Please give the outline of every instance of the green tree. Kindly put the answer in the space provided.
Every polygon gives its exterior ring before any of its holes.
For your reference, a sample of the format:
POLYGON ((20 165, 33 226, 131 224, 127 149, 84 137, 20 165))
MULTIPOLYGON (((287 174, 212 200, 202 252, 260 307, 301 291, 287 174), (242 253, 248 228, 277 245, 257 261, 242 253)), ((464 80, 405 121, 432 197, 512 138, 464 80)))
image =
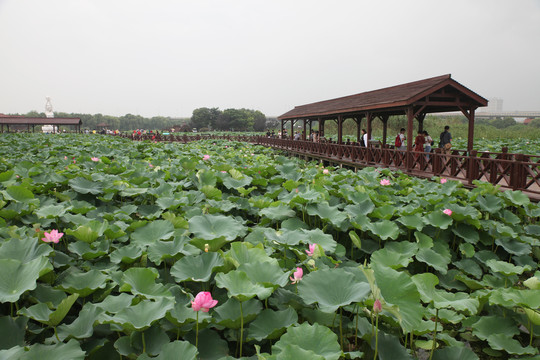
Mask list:
POLYGON ((194 110, 192 114, 191 120, 191 126, 195 128, 215 128, 218 121, 219 116, 221 115, 221 111, 217 108, 208 108, 204 107, 200 108, 194 110))

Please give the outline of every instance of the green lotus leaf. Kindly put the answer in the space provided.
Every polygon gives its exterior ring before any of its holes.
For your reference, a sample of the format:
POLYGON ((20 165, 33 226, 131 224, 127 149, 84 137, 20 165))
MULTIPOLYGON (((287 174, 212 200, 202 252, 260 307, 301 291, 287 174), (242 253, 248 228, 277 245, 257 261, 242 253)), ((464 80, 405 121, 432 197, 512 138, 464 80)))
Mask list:
POLYGON ((27 239, 19 239, 13 238, 4 242, 3 241, 0 247, 0 259, 12 259, 21 261, 22 263, 26 263, 38 258, 49 256, 53 249, 48 245, 36 239, 35 240, 27 239))
POLYGON ((532 249, 530 245, 514 239, 499 237, 495 239, 495 244, 503 248, 509 253, 518 256, 526 255, 530 254, 532 249))
POLYGON ((466 312, 471 315, 473 315, 477 313, 479 307, 479 303, 478 299, 472 297, 468 294, 459 292, 454 293, 436 289, 436 285, 440 282, 435 274, 427 273, 413 275, 410 279, 415 283, 423 301, 427 303, 433 302, 435 308, 440 309, 450 307, 458 311, 466 312))
POLYGON ((279 221, 284 220, 288 218, 295 217, 296 215, 295 211, 288 206, 284 204, 280 203, 276 203, 259 211, 259 215, 264 216, 269 219, 279 221))
MULTIPOLYGON (((229 298, 225 303, 215 308, 215 320, 219 325, 224 326, 230 329, 240 329, 241 321, 240 302, 235 298, 229 298)), ((246 301, 242 302, 242 310, 244 326, 255 319, 262 310, 262 306, 260 301, 255 299, 251 299, 246 301)))
POLYGON ((327 201, 315 204, 311 204, 307 206, 307 213, 311 216, 317 216, 324 220, 328 221, 332 224, 337 227, 341 227, 342 223, 348 219, 347 213, 340 211, 338 206, 330 206, 327 201))
POLYGON ((245 272, 250 280, 256 283, 259 283, 266 287, 273 287, 274 289, 278 287, 284 287, 288 282, 288 273, 283 272, 282 268, 274 261, 258 261, 256 262, 244 263, 238 267, 238 270, 245 272))
POLYGON ((154 220, 160 217, 163 211, 159 206, 155 205, 139 205, 137 214, 138 213, 139 217, 150 220, 154 220))
MULTIPOLYGON (((199 344, 203 344, 206 346, 199 346, 199 355, 200 359, 225 359, 229 353, 229 347, 227 341, 223 340, 218 331, 212 330, 207 328, 199 331, 199 344)), ((185 337, 185 339, 190 341, 191 344, 195 343, 195 332, 189 332, 185 337)))
POLYGON ((513 205, 518 206, 522 206, 526 205, 530 203, 530 199, 523 192, 519 191, 505 191, 503 192, 502 193, 503 197, 513 205))
POLYGON ((247 176, 243 175, 241 179, 236 179, 232 177, 226 177, 223 181, 223 185, 228 189, 233 189, 242 188, 247 186, 250 185, 253 179, 252 177, 247 176))
POLYGON ((427 235, 423 233, 416 231, 414 233, 419 249, 429 249, 433 247, 433 239, 427 235))
POLYGON ((337 242, 333 239, 332 235, 324 233, 321 229, 314 229, 310 230, 303 230, 304 233, 308 235, 309 238, 308 243, 320 245, 325 251, 331 254, 335 252, 337 246, 337 242))
POLYGON ((52 270, 48 258, 42 256, 25 263, 15 259, 0 259, 0 289, 0 303, 7 302, 16 302, 25 291, 35 289, 37 280, 44 272, 52 270))
POLYGON ((144 330, 148 328, 157 321, 165 317, 165 314, 174 307, 174 299, 169 297, 159 297, 156 301, 148 300, 143 300, 137 304, 132 306, 126 307, 121 310, 113 316, 107 316, 100 322, 103 323, 117 324, 127 331, 144 330))
POLYGON ((220 215, 205 214, 205 215, 194 216, 189 219, 189 231, 199 238, 206 240, 211 240, 216 238, 223 237, 229 242, 245 235, 247 229, 241 222, 231 217, 220 215))
POLYGON ((409 229, 414 229, 418 231, 421 231, 425 225, 423 217, 418 214, 413 214, 415 215, 409 215, 403 216, 397 219, 398 223, 399 222, 409 229))
POLYGON ((522 283, 528 288, 534 290, 540 290, 540 280, 537 276, 533 276, 522 283))
POLYGON ((97 320, 100 314, 104 313, 104 310, 91 303, 86 303, 80 311, 78 316, 71 324, 58 326, 57 330, 59 338, 63 341, 69 338, 82 339, 92 337, 94 330, 94 324, 97 320))
POLYGON ((123 246, 117 249, 110 253, 110 259, 113 264, 117 264, 121 262, 123 263, 130 264, 138 260, 142 255, 143 251, 139 245, 133 244, 123 246))
POLYGON ((15 172, 12 170, 8 170, 10 171, 1 172, 0 175, 0 182, 6 182, 12 180, 13 180, 17 177, 15 177, 15 172))
POLYGON ((108 254, 109 246, 109 241, 102 241, 97 243, 93 243, 94 247, 93 247, 88 243, 81 241, 77 241, 73 243, 69 243, 68 248, 70 251, 78 255, 85 260, 89 260, 97 258, 108 254))
POLYGON ((359 282, 357 278, 352 274, 342 269, 323 269, 310 273, 302 278, 298 286, 298 291, 300 296, 306 304, 318 303, 320 310, 326 312, 335 312, 339 307, 362 301, 368 296, 371 290, 368 282, 359 282))
POLYGON ((453 220, 452 221, 452 216, 449 216, 443 213, 443 209, 438 209, 433 212, 430 213, 425 217, 427 224, 431 225, 436 228, 445 229, 446 229, 452 224, 453 220))
MULTIPOLYGON (((380 331, 378 335, 378 359, 383 360, 392 360, 396 359, 405 360, 413 359, 411 355, 407 351, 404 346, 400 343, 399 338, 393 335, 384 333, 385 332, 380 331)), ((371 337, 371 347, 375 349, 375 337, 371 337)))
POLYGON ((382 265, 390 267, 394 269, 398 269, 402 267, 407 267, 409 263, 413 261, 413 258, 409 255, 398 252, 392 251, 386 248, 383 248, 372 253, 371 258, 371 262, 376 262, 382 265))
POLYGON ((243 271, 234 270, 227 273, 218 273, 215 277, 216 285, 221 288, 226 288, 228 292, 229 297, 233 297, 242 302, 257 296, 261 299, 264 299, 271 295, 272 290, 265 287, 257 283, 253 283, 243 271))
POLYGON ((447 347, 440 349, 435 349, 433 356, 433 360, 478 360, 479 358, 473 351, 468 348, 464 346, 450 346, 452 347, 447 347))
POLYGON ((383 240, 386 240, 390 238, 393 240, 397 239, 399 235, 399 228, 394 222, 387 220, 383 220, 367 224, 367 229, 375 235, 379 237, 383 240))
POLYGON ((540 290, 536 290, 526 289, 523 290, 511 288, 498 288, 492 292, 489 299, 490 303, 508 307, 519 306, 535 309, 540 308, 540 290))
POLYGON ((64 205, 66 204, 55 205, 49 204, 51 205, 45 205, 41 207, 37 210, 35 212, 36 215, 41 218, 56 218, 64 215, 69 208, 69 206, 64 205))
POLYGON ((181 353, 181 358, 187 360, 193 360, 197 359, 198 351, 196 347, 189 342, 185 341, 175 340, 177 341, 170 342, 166 344, 161 347, 161 351, 158 356, 150 358, 146 353, 138 357, 138 360, 148 360, 152 359, 159 360, 167 360, 177 358, 181 353))
POLYGON ((220 250, 224 246, 230 242, 230 240, 225 239, 225 235, 220 237, 217 237, 209 240, 201 238, 194 238, 190 240, 188 245, 205 251, 207 250, 211 252, 216 252, 220 250))
POLYGON ((187 241, 187 237, 176 237, 171 241, 157 241, 150 245, 147 250, 148 255, 148 259, 152 261, 155 264, 159 266, 163 260, 171 258, 175 258, 176 256, 184 251, 184 247, 187 241))
POLYGON ((457 226, 456 226, 452 228, 452 232, 463 239, 468 243, 472 244, 476 244, 479 240, 479 234, 477 230, 472 226, 468 224, 464 223, 458 223, 457 226))
POLYGON ((82 177, 78 177, 68 181, 69 186, 75 191, 81 194, 88 194, 97 195, 103 193, 103 186, 101 183, 92 181, 82 177))
POLYGON ((22 317, 0 316, 0 350, 9 349, 15 346, 20 346, 24 345, 25 336, 26 328, 28 322, 28 318, 22 317))
POLYGON ((301 348, 300 346, 290 343, 288 343, 281 348, 279 353, 279 357, 275 355, 270 356, 266 357, 267 356, 261 357, 268 360, 293 360, 300 359, 321 360, 325 360, 325 357, 317 354, 313 351, 301 348))
POLYGON ((66 343, 59 343, 52 345, 35 344, 28 347, 17 346, 10 349, 0 351, 0 358, 8 360, 16 360, 14 359, 28 360, 84 360, 86 355, 85 351, 82 350, 79 343, 76 340, 72 339, 66 343))
POLYGON ((20 314, 49 326, 55 326, 59 324, 64 318, 67 314, 78 297, 78 294, 74 294, 67 297, 59 304, 55 310, 50 310, 46 303, 39 303, 31 306, 27 308, 20 309, 18 313, 20 314))
POLYGON ((6 190, 5 190, 1 192, 4 193, 6 199, 14 200, 18 202, 26 202, 30 200, 34 199, 34 195, 32 191, 27 188, 23 186, 17 185, 7 186, 6 190))
POLYGON ((376 283, 385 302, 390 305, 397 305, 398 309, 395 314, 404 332, 412 332, 418 327, 423 317, 424 310, 420 302, 420 295, 416 286, 409 275, 375 263, 371 263, 376 283))
POLYGON ((277 260, 268 256, 264 249, 261 245, 255 247, 249 243, 243 242, 236 242, 231 244, 230 250, 224 256, 226 260, 231 262, 235 267, 239 267, 242 264, 248 263, 265 262, 277 262, 277 260))
POLYGON ((269 309, 263 310, 249 326, 247 339, 261 341, 265 339, 272 340, 280 337, 285 331, 285 329, 298 322, 298 316, 295 310, 291 308, 288 308, 282 311, 276 311, 269 309))
POLYGON ((471 259, 466 259, 458 261, 457 261, 453 263, 457 268, 462 270, 463 272, 476 278, 477 279, 481 279, 483 272, 482 268, 479 266, 477 262, 471 259))
POLYGON ((167 240, 171 238, 174 234, 174 227, 172 223, 166 220, 156 220, 150 222, 143 226, 136 229, 131 235, 132 242, 136 244, 142 248, 150 245, 154 243, 159 240, 167 240))
MULTIPOLYGON (((289 345, 294 345, 304 350, 303 354, 310 354, 312 352, 326 360, 338 360, 342 354, 338 341, 337 335, 328 328, 316 323, 312 325, 304 323, 298 326, 290 327, 287 331, 272 347, 272 354, 277 355, 279 359, 281 354, 289 345)), ((296 350, 293 354, 299 354, 296 350)))
POLYGON ((163 297, 172 297, 171 293, 164 285, 156 283, 155 280, 158 276, 158 271, 154 268, 130 268, 124 272, 122 279, 124 283, 119 290, 124 291, 129 291, 135 295, 140 295, 145 298, 151 299, 155 299, 163 297))
POLYGON ((213 171, 204 169, 200 169, 195 176, 198 187, 200 189, 204 186, 215 186, 217 181, 217 178, 213 171))
MULTIPOLYGON (((176 302, 174 308, 168 311, 167 316, 166 314, 167 319, 177 326, 182 326, 188 323, 195 322, 197 318, 197 312, 193 310, 190 304, 189 308, 186 304, 176 302)), ((212 316, 207 312, 199 311, 198 317, 199 325, 210 322, 212 320, 212 316)))
POLYGON ((416 259, 427 264, 431 266, 435 269, 443 274, 447 272, 449 263, 451 262, 451 253, 447 244, 437 239, 434 243, 432 248, 420 248, 416 255, 416 259))
POLYGON ((396 212, 397 210, 395 206, 389 204, 385 204, 377 207, 371 212, 370 216, 373 218, 385 220, 390 220, 396 212))
POLYGON ((272 231, 272 229, 268 229, 265 233, 267 240, 273 242, 289 246, 295 246, 302 242, 308 243, 309 239, 308 235, 300 229, 294 230, 283 229, 280 231, 272 231))
POLYGON ((68 274, 58 286, 60 288, 71 294, 77 293, 81 297, 85 297, 91 294, 98 289, 106 287, 106 282, 109 278, 99 270, 93 269, 85 273, 81 273, 73 272, 68 274))
POLYGON ((122 293, 118 295, 110 295, 105 298, 102 302, 94 304, 105 311, 112 314, 117 313, 123 309, 131 305, 135 297, 133 295, 122 293))
POLYGON ((88 202, 83 200, 72 200, 70 203, 70 212, 72 212, 76 214, 85 214, 92 210, 96 209, 96 207, 88 202))
POLYGON ((207 282, 210 278, 215 267, 223 266, 224 262, 222 257, 218 253, 210 252, 193 256, 185 256, 176 262, 171 268, 170 274, 179 282, 188 280, 198 282, 207 282))
POLYGON ((540 311, 538 311, 526 308, 523 308, 523 310, 532 324, 537 325, 537 326, 540 325, 540 311))
POLYGON ((469 258, 471 258, 473 257, 475 253, 475 249, 473 245, 468 243, 461 243, 459 246, 460 253, 464 255, 469 258))
POLYGON ((503 261, 493 259, 486 261, 486 265, 491 269, 491 271, 500 273, 506 276, 523 274, 521 273, 531 270, 529 266, 522 267, 520 266, 516 266, 510 263, 503 261))
POLYGON ((537 354, 538 350, 536 347, 529 346, 523 347, 519 341, 503 334, 496 334, 488 336, 487 341, 493 350, 502 350, 510 354, 523 355, 533 355, 537 354))
POLYGON ((96 220, 92 220, 84 224, 79 226, 74 230, 70 229, 66 229, 66 234, 72 236, 81 241, 89 243, 93 242, 103 235, 104 231, 108 228, 108 224, 107 220, 100 221, 96 220))

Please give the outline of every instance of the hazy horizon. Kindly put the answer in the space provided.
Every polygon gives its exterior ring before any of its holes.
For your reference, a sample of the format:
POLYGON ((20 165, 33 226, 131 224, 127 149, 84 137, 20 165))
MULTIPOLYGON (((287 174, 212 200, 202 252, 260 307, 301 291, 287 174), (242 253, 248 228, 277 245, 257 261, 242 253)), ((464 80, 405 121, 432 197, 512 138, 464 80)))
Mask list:
POLYGON ((344 0, 338 2, 234 0, 229 1, 205 0, 194 2, 163 0, 159 2, 87 0, 0 0, 0 42, 4 56, 0 57, 2 86, 0 90, 0 113, 26 113, 33 110, 44 112, 46 95, 50 97, 55 112, 97 114, 121 116, 129 113, 146 117, 161 116, 188 118, 194 109, 204 107, 260 109, 267 117, 279 116, 298 105, 354 94, 450 73, 454 79, 485 98, 503 99, 503 111, 540 111, 540 95, 537 88, 540 78, 538 38, 540 34, 540 0, 523 0, 516 2, 489 0, 443 2, 424 0, 399 1, 395 0, 370 1, 344 0))

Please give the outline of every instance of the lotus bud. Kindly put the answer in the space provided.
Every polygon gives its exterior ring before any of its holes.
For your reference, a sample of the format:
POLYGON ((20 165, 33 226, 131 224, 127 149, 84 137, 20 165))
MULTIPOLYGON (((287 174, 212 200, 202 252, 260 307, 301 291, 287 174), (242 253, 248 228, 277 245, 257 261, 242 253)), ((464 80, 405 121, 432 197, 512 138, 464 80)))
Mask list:
POLYGON ((205 246, 204 250, 207 254, 209 250, 209 248, 210 248, 208 243, 206 243, 205 246))

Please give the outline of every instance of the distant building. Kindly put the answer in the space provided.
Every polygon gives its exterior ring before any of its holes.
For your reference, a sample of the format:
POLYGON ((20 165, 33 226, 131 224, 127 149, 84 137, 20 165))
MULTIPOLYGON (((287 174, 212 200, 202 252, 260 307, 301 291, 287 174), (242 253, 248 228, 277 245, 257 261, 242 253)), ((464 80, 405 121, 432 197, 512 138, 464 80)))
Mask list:
POLYGON ((493 113, 499 113, 503 111, 503 99, 499 98, 490 98, 488 104, 487 108, 482 109, 482 112, 493 113))

